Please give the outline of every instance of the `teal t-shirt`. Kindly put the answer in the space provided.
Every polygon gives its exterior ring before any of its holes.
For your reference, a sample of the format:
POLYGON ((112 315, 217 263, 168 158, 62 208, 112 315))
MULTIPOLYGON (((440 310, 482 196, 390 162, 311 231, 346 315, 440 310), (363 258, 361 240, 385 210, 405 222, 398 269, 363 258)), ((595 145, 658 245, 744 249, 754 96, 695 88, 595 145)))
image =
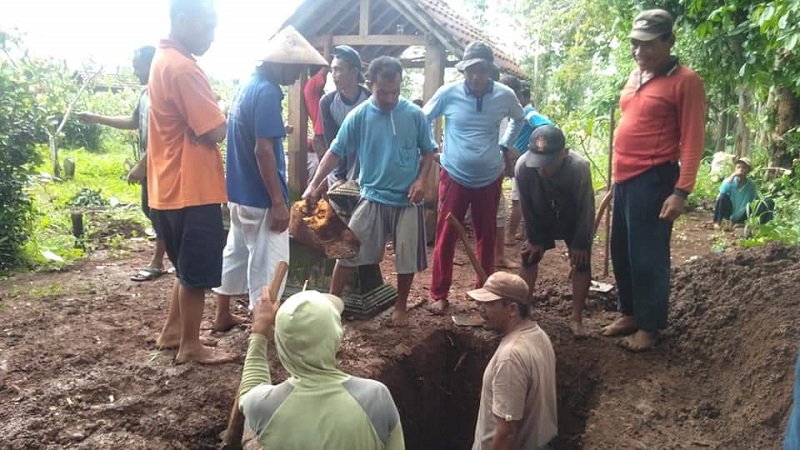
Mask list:
POLYGON ((727 177, 720 187, 720 193, 729 195, 732 205, 732 210, 731 221, 736 222, 741 222, 746 218, 748 205, 756 199, 756 189, 754 183, 748 179, 741 187, 737 187, 736 182, 727 177))
POLYGON ((341 158, 356 153, 360 162, 359 180, 361 197, 377 203, 398 207, 409 206, 408 194, 411 184, 418 178, 421 162, 421 155, 434 152, 436 145, 432 138, 430 125, 419 107, 401 97, 392 112, 384 112, 377 107, 373 100, 366 101, 353 110, 345 119, 335 139, 331 145, 331 151, 341 158))

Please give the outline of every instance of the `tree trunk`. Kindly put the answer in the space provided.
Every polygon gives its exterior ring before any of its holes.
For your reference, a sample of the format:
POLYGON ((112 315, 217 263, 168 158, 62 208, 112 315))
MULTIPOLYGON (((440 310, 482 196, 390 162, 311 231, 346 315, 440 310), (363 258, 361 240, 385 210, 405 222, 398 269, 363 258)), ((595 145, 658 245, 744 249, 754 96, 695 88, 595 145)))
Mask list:
POLYGON ((791 169, 793 161, 793 155, 785 138, 787 133, 792 129, 800 124, 800 100, 789 87, 780 87, 777 93, 777 110, 776 125, 770 150, 771 156, 772 164, 776 166, 791 169))
POLYGON ((737 158, 748 154, 750 135, 750 131, 745 120, 746 114, 750 112, 751 104, 751 94, 749 88, 745 87, 741 87, 739 93, 739 99, 735 139, 735 154, 737 158))
POLYGON ((715 146, 715 152, 725 152, 726 148, 726 142, 728 133, 730 112, 727 110, 727 106, 724 106, 721 110, 718 118, 719 120, 716 139, 715 146))
POLYGON ((53 174, 55 178, 60 178, 60 166, 58 158, 58 151, 56 138, 54 134, 50 134, 49 139, 49 143, 51 160, 53 167, 53 174))

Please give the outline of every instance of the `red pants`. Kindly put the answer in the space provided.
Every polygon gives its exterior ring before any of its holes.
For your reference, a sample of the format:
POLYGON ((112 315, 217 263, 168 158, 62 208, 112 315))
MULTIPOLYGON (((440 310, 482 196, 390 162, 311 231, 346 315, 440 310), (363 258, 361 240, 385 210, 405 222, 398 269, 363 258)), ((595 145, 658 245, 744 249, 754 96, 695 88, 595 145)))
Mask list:
MULTIPOLYGON (((452 282, 453 261, 459 233, 446 221, 447 213, 451 213, 462 223, 468 208, 472 204, 472 220, 474 232, 477 239, 477 256, 485 272, 490 275, 494 270, 496 237, 497 233, 496 218, 502 186, 502 176, 488 186, 476 189, 464 187, 451 179, 445 170, 441 168, 438 194, 439 202, 435 247, 433 255, 433 269, 430 296, 433 300, 446 299, 452 282)), ((479 287, 476 276, 476 286, 479 287)))

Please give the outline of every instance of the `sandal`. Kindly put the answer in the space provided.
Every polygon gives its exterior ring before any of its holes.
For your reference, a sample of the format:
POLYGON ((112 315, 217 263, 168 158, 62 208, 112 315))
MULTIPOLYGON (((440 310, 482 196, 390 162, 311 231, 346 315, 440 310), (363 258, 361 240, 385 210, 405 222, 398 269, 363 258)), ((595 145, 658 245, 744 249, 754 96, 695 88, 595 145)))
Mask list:
POLYGON ((131 276, 130 280, 137 282, 153 281, 167 273, 167 272, 162 269, 160 269, 149 267, 147 267, 140 270, 135 274, 131 276))

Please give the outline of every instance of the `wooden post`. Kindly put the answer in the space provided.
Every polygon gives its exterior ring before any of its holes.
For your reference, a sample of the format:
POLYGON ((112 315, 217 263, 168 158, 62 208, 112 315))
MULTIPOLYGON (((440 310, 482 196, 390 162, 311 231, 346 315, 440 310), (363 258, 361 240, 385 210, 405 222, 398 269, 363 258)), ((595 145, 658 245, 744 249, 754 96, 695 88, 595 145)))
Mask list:
MULTIPOLYGON (((425 55, 424 81, 423 88, 423 99, 426 103, 444 82, 444 75, 446 60, 446 53, 443 47, 437 43, 430 43, 426 46, 425 55)), ((426 187, 425 191, 426 207, 429 211, 426 215, 426 230, 429 243, 433 242, 435 235, 438 207, 439 168, 437 164, 433 164, 426 177, 426 187)), ((434 123, 434 139, 441 145, 442 136, 441 119, 437 119, 434 123)))
POLYGON ((369 35, 370 15, 370 0, 360 0, 360 14, 359 31, 359 35, 363 37, 369 35))
POLYGON ((301 75, 300 79, 289 88, 288 106, 289 110, 289 123, 293 128, 293 133, 288 136, 289 147, 288 152, 289 156, 288 181, 290 200, 299 200, 307 185, 307 147, 308 125, 308 115, 303 96, 303 88, 307 79, 307 74, 305 70, 301 75))
MULTIPOLYGON (((613 105, 610 112, 609 133, 609 152, 607 170, 607 194, 611 192, 613 188, 612 174, 614 146, 615 118, 615 108, 613 105)), ((604 267, 604 275, 605 277, 609 276, 610 267, 610 245, 611 223, 612 207, 610 203, 606 210, 605 225, 605 234, 604 267)), ((612 203, 614 200, 612 197, 612 203)))

